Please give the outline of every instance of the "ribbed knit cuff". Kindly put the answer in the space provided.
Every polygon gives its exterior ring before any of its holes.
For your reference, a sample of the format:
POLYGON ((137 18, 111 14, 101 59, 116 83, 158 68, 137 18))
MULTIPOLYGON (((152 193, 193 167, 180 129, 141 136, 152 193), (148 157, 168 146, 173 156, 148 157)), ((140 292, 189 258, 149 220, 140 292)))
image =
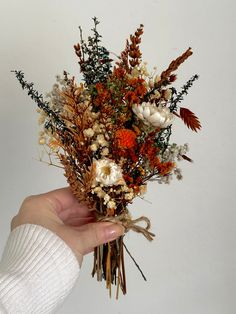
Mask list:
POLYGON ((22 313, 26 314, 31 313, 51 313, 62 303, 64 299, 70 292, 74 285, 79 273, 79 264, 73 252, 62 239, 49 230, 41 226, 37 225, 26 224, 18 227, 10 233, 0 264, 0 302, 7 313, 11 314, 22 313))

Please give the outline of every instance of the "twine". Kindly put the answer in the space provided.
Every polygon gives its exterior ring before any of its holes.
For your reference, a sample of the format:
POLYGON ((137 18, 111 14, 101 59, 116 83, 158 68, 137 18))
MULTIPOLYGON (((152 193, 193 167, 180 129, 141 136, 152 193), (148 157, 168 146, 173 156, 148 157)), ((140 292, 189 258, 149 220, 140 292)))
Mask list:
POLYGON ((152 241, 155 236, 155 234, 149 231, 151 225, 150 221, 147 217, 143 216, 140 217, 136 219, 132 220, 130 215, 126 213, 116 216, 102 216, 98 217, 97 221, 106 222, 120 223, 125 229, 125 232, 129 232, 127 231, 132 230, 135 232, 140 233, 144 236, 145 236, 147 240, 152 241), (145 227, 144 227, 138 224, 143 221, 146 225, 145 227))

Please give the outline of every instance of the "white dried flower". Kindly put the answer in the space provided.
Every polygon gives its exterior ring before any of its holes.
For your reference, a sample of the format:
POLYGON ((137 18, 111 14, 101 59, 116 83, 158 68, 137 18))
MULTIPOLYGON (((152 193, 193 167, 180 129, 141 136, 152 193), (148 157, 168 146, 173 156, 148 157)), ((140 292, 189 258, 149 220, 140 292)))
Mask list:
POLYGON ((154 127, 165 128, 172 124, 172 123, 174 119, 174 115, 170 112, 169 108, 161 106, 157 106, 153 104, 144 102, 143 103, 138 105, 136 104, 132 106, 133 111, 146 125, 150 125, 154 127))
POLYGON ((114 209, 116 208, 116 204, 114 200, 110 200, 107 204, 107 208, 114 209))
POLYGON ((96 122, 93 126, 93 131, 96 133, 100 133, 101 131, 100 125, 97 123, 96 122))
POLYGON ((129 190, 128 186, 127 185, 123 185, 121 188, 122 191, 124 192, 128 192, 129 190))
POLYGON ((127 200, 132 200, 134 197, 134 193, 132 192, 128 193, 125 193, 124 197, 126 201, 127 200))
POLYGON ((98 134, 96 139, 97 143, 103 147, 106 146, 108 146, 108 143, 105 139, 103 134, 98 134))
POLYGON ((94 143, 90 145, 90 149, 93 151, 97 151, 98 147, 97 144, 94 143))
POLYGON ((96 160, 94 161, 96 168, 96 177, 95 179, 97 183, 101 183, 105 186, 116 185, 125 183, 122 174, 122 170, 116 163, 109 159, 105 158, 104 159, 96 160))
POLYGON ((105 194, 106 194, 99 185, 98 187, 95 187, 92 191, 96 193, 99 198, 104 198, 105 194))
POLYGON ((110 196, 107 194, 105 194, 104 199, 104 204, 107 204, 110 200, 110 196))
POLYGON ((164 161, 174 161, 175 159, 179 160, 179 161, 183 159, 182 155, 186 155, 187 151, 188 153, 189 148, 188 144, 186 144, 179 146, 175 143, 173 143, 166 149, 162 156, 164 161))
POLYGON ((89 138, 93 137, 94 133, 93 129, 91 128, 87 128, 89 129, 85 129, 83 132, 85 136, 85 137, 89 138))
POLYGON ((102 149, 101 155, 103 156, 107 156, 109 153, 109 149, 106 147, 102 149))

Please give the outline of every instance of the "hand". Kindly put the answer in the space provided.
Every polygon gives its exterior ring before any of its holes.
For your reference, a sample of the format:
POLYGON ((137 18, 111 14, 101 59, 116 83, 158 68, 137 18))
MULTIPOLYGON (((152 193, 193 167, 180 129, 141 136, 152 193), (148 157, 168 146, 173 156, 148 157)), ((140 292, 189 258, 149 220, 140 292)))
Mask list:
POLYGON ((72 193, 69 188, 64 188, 39 195, 31 196, 27 197, 23 202, 18 214, 12 219, 11 230, 23 224, 33 224, 40 225, 52 231, 65 241, 75 254, 81 266, 83 257, 84 255, 92 251, 97 246, 116 239, 124 233, 124 228, 120 225, 108 222, 94 222, 94 217, 93 212, 89 210, 86 206, 79 204, 77 200, 72 193))

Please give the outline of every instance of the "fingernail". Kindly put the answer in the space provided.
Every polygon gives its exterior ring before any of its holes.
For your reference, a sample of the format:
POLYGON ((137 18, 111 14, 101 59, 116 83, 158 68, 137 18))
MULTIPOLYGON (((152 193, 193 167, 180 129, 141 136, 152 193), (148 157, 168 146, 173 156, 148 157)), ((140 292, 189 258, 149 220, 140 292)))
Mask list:
POLYGON ((105 233, 106 231, 106 237, 108 241, 110 241, 114 240, 120 236, 124 234, 124 229, 121 225, 115 224, 113 224, 107 227, 105 233))

